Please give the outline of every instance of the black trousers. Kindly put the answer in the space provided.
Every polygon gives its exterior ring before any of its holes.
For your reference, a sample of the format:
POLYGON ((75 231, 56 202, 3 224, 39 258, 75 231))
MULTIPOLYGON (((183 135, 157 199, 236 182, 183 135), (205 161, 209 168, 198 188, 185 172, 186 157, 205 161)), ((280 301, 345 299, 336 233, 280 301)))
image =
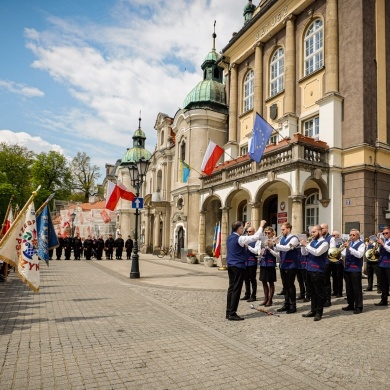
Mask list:
POLYGON ((257 287, 256 273, 257 271, 257 265, 252 265, 254 266, 247 266, 245 270, 244 278, 245 282, 245 296, 251 296, 256 299, 257 287), (252 294, 251 291, 251 285, 252 287, 252 294))
POLYGON ((325 301, 327 302, 331 302, 331 271, 330 264, 326 264, 324 270, 324 277, 325 295, 325 301))
POLYGON ((325 289, 324 272, 315 272, 307 271, 307 280, 308 286, 311 292, 311 311, 317 313, 322 314, 325 301, 325 289))
POLYGON ((373 262, 367 261, 366 267, 367 271, 367 276, 368 284, 367 288, 370 290, 374 289, 373 288, 373 286, 374 274, 375 274, 377 278, 377 289, 380 290, 381 290, 380 282, 380 278, 378 275, 379 270, 379 266, 378 262, 373 262))
POLYGON ((332 288, 333 292, 336 296, 338 295, 342 295, 343 289, 343 281, 344 277, 343 276, 344 270, 344 266, 341 262, 340 264, 334 262, 330 262, 330 271, 332 279, 332 284, 333 284, 332 288))
POLYGON ((300 295, 305 296, 306 294, 307 275, 307 270, 305 269, 297 269, 297 278, 299 286, 300 294, 300 295))
POLYGON ((379 278, 381 286, 382 291, 381 296, 381 301, 385 303, 389 302, 388 301, 388 297, 390 282, 390 268, 379 267, 379 272, 380 278, 379 278))
POLYGON ((228 269, 229 285, 227 293, 227 303, 226 312, 228 315, 232 315, 236 314, 240 298, 242 288, 244 279, 245 268, 240 268, 232 266, 229 266, 228 269))
POLYGON ((117 248, 116 251, 116 259, 121 259, 122 257, 123 248, 117 248))
POLYGON ((57 260, 60 260, 61 259, 62 251, 62 247, 57 247, 56 250, 56 256, 57 260))
POLYGON ((285 297, 285 305, 289 308, 296 308, 296 295, 295 280, 297 272, 297 271, 296 267, 295 269, 280 269, 281 276, 283 289, 284 289, 285 297))
POLYGON ((71 254, 71 250, 73 249, 69 248, 66 247, 65 250, 65 258, 66 260, 70 260, 71 254))
POLYGON ((359 309, 363 309, 363 304, 362 281, 362 272, 344 272, 344 276, 346 285, 346 290, 348 306, 359 309))

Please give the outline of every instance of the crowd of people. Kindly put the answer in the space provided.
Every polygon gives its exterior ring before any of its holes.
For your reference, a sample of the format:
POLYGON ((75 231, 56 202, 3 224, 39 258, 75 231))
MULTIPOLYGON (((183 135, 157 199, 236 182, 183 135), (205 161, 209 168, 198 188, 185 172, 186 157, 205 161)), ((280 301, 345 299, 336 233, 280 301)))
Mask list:
POLYGON ((233 321, 239 321, 245 319, 236 314, 240 299, 251 303, 257 300, 257 268, 260 268, 259 280, 262 282, 264 298, 260 306, 272 307, 278 266, 282 283, 282 291, 277 295, 284 295, 284 304, 275 311, 292 314, 297 312, 297 300, 310 303, 310 311, 301 315, 305 317, 313 317, 314 321, 322 320, 324 308, 332 306, 332 297, 339 298, 343 297, 344 285, 347 304, 342 310, 359 314, 363 312, 363 288, 362 283, 363 271, 367 276, 368 286, 364 291, 372 291, 374 287, 374 274, 377 278, 377 292, 381 294, 381 299, 375 306, 387 306, 390 281, 390 229, 387 225, 381 232, 363 241, 358 229, 351 229, 348 235, 349 239, 341 239, 339 231, 334 231, 330 235, 328 225, 324 223, 310 227, 310 232, 303 232, 297 235, 292 233, 292 226, 288 221, 281 226, 281 235, 277 237, 272 227, 265 227, 266 221, 262 220, 257 231, 250 223, 237 221, 232 224, 232 232, 227 239, 227 261, 229 281, 227 296, 226 319, 233 321), (245 295, 240 298, 242 289, 245 283, 245 295), (299 287, 299 295, 296 290, 296 279, 299 287))
POLYGON ((67 233, 65 238, 60 234, 57 235, 59 246, 49 252, 49 259, 52 260, 55 254, 56 260, 61 260, 62 256, 64 255, 65 260, 70 260, 73 251, 74 260, 79 260, 83 258, 90 261, 93 257, 98 260, 102 260, 104 252, 106 260, 113 260, 114 252, 116 260, 122 260, 123 252, 126 252, 126 259, 129 260, 133 249, 133 241, 129 235, 125 242, 120 233, 115 240, 110 233, 105 240, 101 234, 98 238, 94 236, 89 235, 84 239, 77 234, 73 237, 70 233, 67 233))

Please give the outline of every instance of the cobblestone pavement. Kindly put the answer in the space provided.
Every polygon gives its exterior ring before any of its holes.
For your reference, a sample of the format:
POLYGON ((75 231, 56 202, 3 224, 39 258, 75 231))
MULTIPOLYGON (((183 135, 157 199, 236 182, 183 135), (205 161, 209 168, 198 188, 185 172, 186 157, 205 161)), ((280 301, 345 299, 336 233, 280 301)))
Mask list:
MULTIPOLYGON (((300 303, 296 315, 268 316, 250 309, 249 304, 241 301, 238 312, 246 321, 232 322, 225 320, 225 308, 227 273, 218 269, 167 261, 145 256, 140 259, 141 279, 129 279, 130 261, 52 261, 49 268, 41 264, 41 290, 34 295, 12 272, 7 283, 0 283, 0 386, 1 390, 18 389, 264 389, 388 389, 390 352, 389 337, 389 308, 376 308, 373 303, 379 301, 379 295, 374 292, 364 294, 364 311, 360 316, 340 311, 346 303, 343 298, 336 299, 318 323, 300 316, 310 308, 308 303, 300 303)), ((276 296, 274 310, 282 304, 282 298, 276 296)))

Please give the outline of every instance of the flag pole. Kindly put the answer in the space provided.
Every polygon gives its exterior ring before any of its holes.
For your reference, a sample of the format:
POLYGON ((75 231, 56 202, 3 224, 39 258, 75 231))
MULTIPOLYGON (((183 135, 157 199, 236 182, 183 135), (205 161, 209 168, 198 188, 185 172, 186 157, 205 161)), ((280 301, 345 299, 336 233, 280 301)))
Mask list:
MULTIPOLYGON (((290 137, 287 138, 282 135, 279 130, 275 129, 274 127, 270 125, 275 132, 276 130, 276 133, 283 139, 281 140, 285 140, 288 144, 289 143, 290 137)), ((268 123, 265 119, 264 117, 257 112, 255 113, 260 116, 262 119, 268 123)))
POLYGON ((55 193, 52 193, 38 209, 35 214, 37 215, 35 216, 38 216, 46 206, 52 199, 54 197, 55 193))
POLYGON ((6 240, 6 238, 10 235, 13 230, 14 227, 18 225, 17 224, 33 200, 41 187, 41 185, 40 184, 36 190, 32 192, 32 194, 18 214, 14 220, 12 225, 8 231, 5 234, 0 241, 0 250, 2 246, 2 245, 6 240))
POLYGON ((2 225, 0 233, 2 235, 3 230, 5 226, 9 213, 11 206, 14 195, 12 195, 9 202, 2 225))

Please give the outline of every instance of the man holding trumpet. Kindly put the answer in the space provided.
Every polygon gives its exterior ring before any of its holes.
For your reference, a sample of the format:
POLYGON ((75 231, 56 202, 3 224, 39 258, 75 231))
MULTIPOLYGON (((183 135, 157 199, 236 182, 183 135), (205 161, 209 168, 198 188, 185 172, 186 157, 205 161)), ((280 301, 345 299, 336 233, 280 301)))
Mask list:
POLYGON ((324 273, 329 245, 327 241, 322 236, 322 230, 320 225, 316 225, 311 228, 311 234, 312 240, 310 243, 304 239, 300 240, 301 248, 301 254, 307 257, 307 280, 308 288, 311 292, 311 309, 309 313, 301 315, 304 317, 314 317, 314 321, 318 321, 322 319, 324 303, 325 303, 325 284, 324 273))
POLYGON ((379 269, 379 274, 381 286, 381 302, 374 304, 377 306, 388 306, 388 297, 390 281, 390 227, 386 226, 382 232, 382 236, 377 240, 380 246, 379 269))

